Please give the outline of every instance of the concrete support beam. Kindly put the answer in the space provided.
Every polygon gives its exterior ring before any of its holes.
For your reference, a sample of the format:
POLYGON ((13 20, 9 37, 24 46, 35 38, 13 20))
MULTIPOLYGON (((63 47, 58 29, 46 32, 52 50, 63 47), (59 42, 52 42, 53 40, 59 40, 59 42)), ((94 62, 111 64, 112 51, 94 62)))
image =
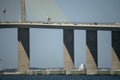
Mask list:
POLYGON ((74 68, 74 30, 66 29, 65 28, 63 33, 64 37, 64 69, 66 70, 70 70, 74 68))
POLYGON ((30 56, 29 58, 30 53, 29 48, 29 28, 18 28, 18 71, 20 72, 29 70, 30 60, 30 56))
POLYGON ((120 69, 120 31, 112 31, 112 70, 115 70, 120 69))
POLYGON ((91 31, 87 30, 86 33, 86 52, 87 58, 86 56, 87 60, 87 63, 86 61, 87 65, 87 74, 95 74, 97 69, 98 64, 97 57, 97 31, 93 30, 89 30, 91 31))
POLYGON ((26 17, 25 8, 25 0, 21 0, 21 22, 25 23, 24 22, 26 21, 26 17))

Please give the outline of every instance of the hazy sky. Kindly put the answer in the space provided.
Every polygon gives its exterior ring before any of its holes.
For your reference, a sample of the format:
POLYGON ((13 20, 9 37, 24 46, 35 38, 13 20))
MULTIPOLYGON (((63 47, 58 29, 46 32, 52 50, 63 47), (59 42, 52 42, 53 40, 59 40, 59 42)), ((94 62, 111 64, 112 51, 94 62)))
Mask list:
POLYGON ((120 0, 55 0, 57 5, 58 5, 61 10, 68 19, 73 22, 104 22, 102 23, 111 22, 120 22, 120 0))
MULTIPOLYGON (((29 21, 47 21, 47 16, 51 16, 51 21, 56 22, 79 22, 83 23, 83 22, 87 23, 90 22, 107 23, 111 23, 120 22, 120 0, 26 0, 26 20, 29 21)), ((31 59, 30 66, 33 67, 59 67, 57 66, 63 67, 63 44, 60 43, 63 43, 63 30, 61 29, 58 30, 54 29, 39 29, 31 28, 30 31, 30 49, 31 59), (53 54, 48 56, 47 54, 53 54), (47 58, 44 57, 47 56, 47 58)), ((6 68, 12 68, 17 67, 17 30, 16 28, 12 29, 0 29, 0 59, 2 56, 2 63, 5 69, 6 68), (6 54, 11 54, 12 57, 13 54, 15 59, 14 59, 8 55, 6 54), (11 62, 11 65, 6 64, 11 62)), ((98 52, 99 58, 98 56, 99 63, 98 63, 100 68, 107 68, 111 67, 111 32, 109 31, 98 31, 98 52), (103 55, 106 54, 105 56, 103 55)), ((0 21, 17 21, 17 22, 21 20, 20 15, 20 0, 0 0, 0 21), (6 7, 6 13, 4 16, 3 11, 6 7)), ((85 49, 86 39, 86 31, 84 30, 75 30, 75 67, 77 67, 82 63, 86 64, 86 53, 85 49)))

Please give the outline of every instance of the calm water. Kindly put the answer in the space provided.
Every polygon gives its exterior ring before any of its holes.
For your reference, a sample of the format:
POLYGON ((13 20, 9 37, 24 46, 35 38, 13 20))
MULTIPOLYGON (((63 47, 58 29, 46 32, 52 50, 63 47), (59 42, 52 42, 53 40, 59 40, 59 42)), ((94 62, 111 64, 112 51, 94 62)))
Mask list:
POLYGON ((58 75, 45 76, 41 75, 39 76, 0 76, 0 80, 120 80, 120 76, 90 76, 86 75, 72 76, 58 75))

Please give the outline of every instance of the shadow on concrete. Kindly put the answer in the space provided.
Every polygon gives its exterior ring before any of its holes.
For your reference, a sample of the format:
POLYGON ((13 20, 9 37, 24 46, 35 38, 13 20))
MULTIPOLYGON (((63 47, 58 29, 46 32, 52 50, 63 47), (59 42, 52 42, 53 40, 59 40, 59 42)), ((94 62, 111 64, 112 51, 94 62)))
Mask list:
POLYGON ((22 44, 29 59, 30 59, 30 55, 29 44, 29 28, 18 28, 18 42, 19 40, 22 44))
POLYGON ((91 53, 96 64, 98 67, 98 63, 97 58, 98 58, 97 53, 97 31, 95 30, 89 30, 91 31, 87 30, 86 33, 86 43, 91 53))
POLYGON ((74 30, 70 29, 64 29, 63 33, 64 37, 64 44, 66 47, 73 62, 74 65, 74 30))
POLYGON ((112 46, 120 62, 120 31, 112 31, 112 46))

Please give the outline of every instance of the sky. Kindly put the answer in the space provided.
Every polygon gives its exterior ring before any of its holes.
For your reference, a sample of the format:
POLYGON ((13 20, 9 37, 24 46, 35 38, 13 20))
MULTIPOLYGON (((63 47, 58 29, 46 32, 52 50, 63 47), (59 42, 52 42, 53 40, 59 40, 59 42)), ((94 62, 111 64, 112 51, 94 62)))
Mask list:
MULTIPOLYGON (((91 23, 95 22, 100 23, 113 23, 117 22, 120 23, 120 0, 26 0, 26 21, 41 21, 46 22, 47 20, 47 16, 51 16, 51 22, 65 22, 84 23, 91 23)), ((63 30, 61 29, 39 29, 31 28, 30 31, 30 51, 31 57, 30 66, 33 67, 40 67, 45 68, 50 67, 48 68, 55 67, 59 67, 57 66, 63 67, 63 44, 60 43, 63 43, 63 30), (48 56, 46 57, 48 58, 43 58, 48 54, 53 54, 48 56)), ((10 29, 0 29, 0 59, 2 56, 2 60, 0 63, 2 63, 3 68, 17 68, 17 30, 16 28, 12 28, 10 29), (13 56, 7 55, 9 54, 14 55, 14 61, 12 57, 13 56), (11 62, 11 65, 6 64, 11 62)), ((98 58, 98 62, 99 68, 110 68, 111 66, 111 31, 98 31, 98 53, 99 57, 98 58)), ((21 18, 20 13, 20 0, 0 0, 0 22, 20 22, 21 18), (7 13, 3 14, 3 11, 6 7, 6 12, 7 13)), ((75 35, 75 63, 75 67, 78 67, 81 63, 86 64, 86 36, 86 31, 84 30, 76 30, 74 31, 75 35)))

